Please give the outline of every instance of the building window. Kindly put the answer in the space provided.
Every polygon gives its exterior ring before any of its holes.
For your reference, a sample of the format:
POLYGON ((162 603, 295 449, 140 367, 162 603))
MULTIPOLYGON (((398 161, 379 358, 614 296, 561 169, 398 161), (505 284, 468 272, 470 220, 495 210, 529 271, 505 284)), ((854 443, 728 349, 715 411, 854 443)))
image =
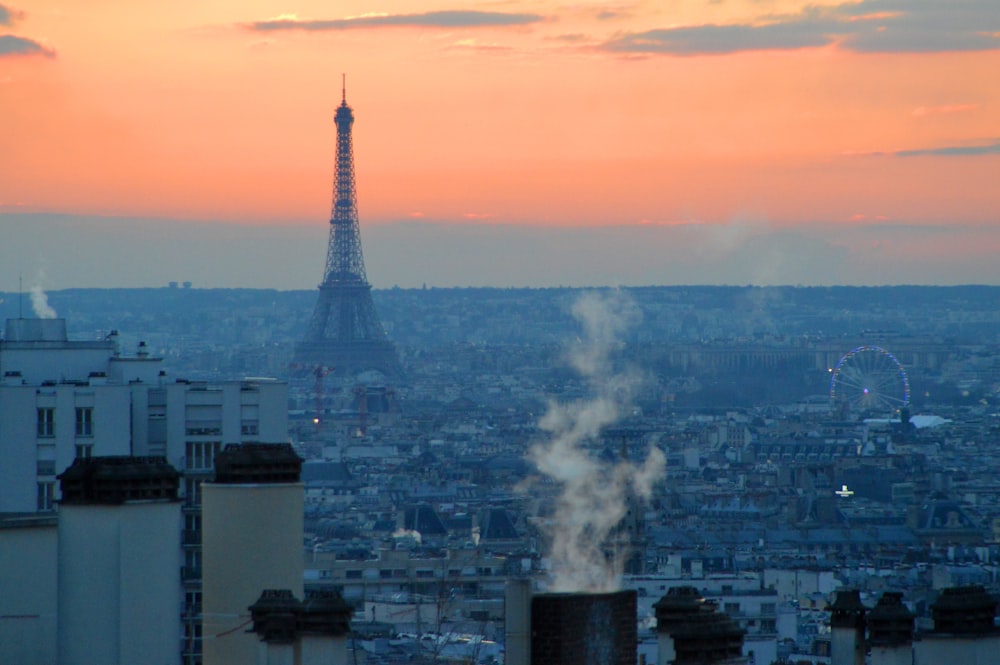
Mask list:
POLYGON ((187 653, 185 664, 190 663, 193 665, 199 665, 202 661, 200 655, 193 654, 200 654, 202 650, 202 625, 200 621, 191 621, 184 624, 184 634, 185 650, 187 653))
POLYGON ((221 443, 217 441, 207 442, 201 442, 187 441, 186 448, 185 468, 191 470, 211 470, 214 466, 214 458, 221 448, 221 443))
POLYGON ((55 475, 55 460, 38 460, 36 467, 37 475, 42 476, 51 476, 55 475))
POLYGON ((185 612, 190 615, 198 615, 201 613, 202 605, 202 592, 198 591, 185 591, 185 612))
POLYGON ((77 407, 75 410, 76 421, 75 431, 77 437, 93 437, 93 407, 77 407))
POLYGON ((55 409, 49 407, 37 408, 37 435, 40 437, 55 437, 54 413, 55 409))
POLYGON ((362 579, 362 571, 355 569, 349 569, 345 571, 345 579, 362 579))
POLYGON ((213 421, 206 422, 196 421, 190 421, 186 423, 185 432, 186 436, 217 436, 221 435, 222 431, 221 423, 213 421))
POLYGON ((197 514, 186 514, 184 517, 184 529, 182 541, 184 545, 200 545, 202 541, 201 513, 197 514))
POLYGON ((37 509, 40 511, 50 511, 54 509, 54 499, 55 483, 51 481, 41 481, 37 483, 37 509))
POLYGON ((185 504, 191 506, 199 506, 201 503, 201 488, 202 480, 193 478, 185 478, 184 483, 185 504))
POLYGON ((75 454, 76 458, 81 459, 87 459, 93 457, 93 444, 75 444, 75 454))
POLYGON ((185 562, 185 566, 189 572, 196 573, 198 577, 200 577, 201 567, 201 552, 198 550, 187 550, 184 552, 185 562))
POLYGON ((259 435, 259 423, 256 421, 243 421, 241 424, 241 436, 255 436, 259 435))

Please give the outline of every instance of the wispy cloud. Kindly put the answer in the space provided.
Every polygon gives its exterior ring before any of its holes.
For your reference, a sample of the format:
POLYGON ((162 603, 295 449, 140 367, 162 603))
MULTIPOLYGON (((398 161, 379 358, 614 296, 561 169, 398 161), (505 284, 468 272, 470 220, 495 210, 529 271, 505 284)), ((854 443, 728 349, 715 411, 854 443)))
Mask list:
POLYGON ((540 22, 545 18, 541 15, 530 13, 512 13, 465 10, 437 11, 409 14, 376 14, 336 19, 300 19, 296 17, 283 17, 250 23, 246 27, 258 31, 302 30, 307 31, 330 31, 363 28, 398 27, 430 27, 449 28, 523 25, 540 22))
POLYGON ((1000 49, 1000 16, 994 0, 863 0, 829 7, 810 6, 796 14, 763 16, 756 22, 741 24, 714 24, 676 27, 621 34, 606 42, 601 48, 608 51, 635 54, 703 55, 762 50, 787 50, 834 45, 855 52, 927 52, 970 51, 1000 49))
POLYGON ((0 4, 0 25, 5 26, 12 26, 14 22, 23 18, 23 12, 9 7, 3 4, 0 4))
POLYGON ((626 13, 616 10, 602 10, 596 14, 596 18, 603 21, 617 19, 626 16, 626 13))
POLYGON ((935 148, 896 151, 890 154, 900 157, 929 156, 975 156, 1000 154, 1000 138, 990 143, 977 145, 955 146, 947 146, 935 148))
POLYGON ((849 151, 841 153, 843 157, 908 157, 931 156, 976 156, 1000 154, 1000 139, 988 141, 977 144, 958 145, 887 151, 877 151, 859 152, 849 151))
POLYGON ((55 57, 55 51, 31 39, 10 35, 0 35, 0 57, 26 55, 39 55, 47 57, 55 57))
POLYGON ((704 224, 706 222, 696 219, 655 219, 643 218, 636 222, 640 225, 665 226, 682 226, 695 225, 695 226, 704 224))
POLYGON ((474 50, 488 52, 505 52, 513 50, 511 47, 496 43, 484 43, 480 42, 474 38, 468 38, 459 40, 452 44, 452 48, 474 50))
POLYGON ((740 25, 709 25, 652 30, 623 35, 604 44, 603 48, 611 51, 631 53, 683 55, 729 54, 743 51, 780 49, 784 50, 823 46, 832 41, 826 31, 816 28, 808 29, 792 24, 776 23, 762 26, 740 25))
POLYGON ((877 222, 886 222, 890 220, 887 215, 873 215, 862 213, 855 213, 847 219, 852 222, 867 222, 873 220, 877 222))
POLYGON ((941 105, 929 107, 921 106, 915 109, 910 113, 915 117, 923 117, 941 115, 947 115, 966 112, 975 111, 980 108, 980 104, 955 104, 951 105, 941 105))
POLYGON ((592 41, 593 38, 581 33, 570 33, 568 34, 561 34, 551 38, 557 41, 568 43, 582 43, 592 41))
MULTIPOLYGON (((55 56, 55 51, 33 39, 8 34, 0 36, 0 57, 30 55, 39 55, 51 58, 55 56)), ((24 12, 4 4, 0 3, 0 26, 12 26, 18 21, 24 18, 24 12)))

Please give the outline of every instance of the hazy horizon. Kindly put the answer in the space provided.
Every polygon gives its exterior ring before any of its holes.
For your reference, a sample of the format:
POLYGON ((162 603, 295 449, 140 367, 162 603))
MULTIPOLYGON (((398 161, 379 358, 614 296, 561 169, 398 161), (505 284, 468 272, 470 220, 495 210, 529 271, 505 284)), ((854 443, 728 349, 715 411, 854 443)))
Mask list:
MULTIPOLYGON (((396 223, 361 224, 368 279, 374 288, 465 287, 580 287, 670 285, 847 286, 1000 284, 1000 266, 990 249, 1000 242, 1000 228, 986 225, 951 226, 890 224, 855 226, 812 224, 799 229, 771 228, 765 223, 746 220, 723 225, 696 224, 565 227, 405 220, 396 223)), ((325 222, 246 225, 230 222, 37 214, 0 214, 4 240, 0 247, 0 291, 17 292, 19 275, 25 289, 60 290, 70 288, 156 287, 189 280, 195 288, 267 288, 290 290, 315 288, 322 279, 329 225, 325 222)))

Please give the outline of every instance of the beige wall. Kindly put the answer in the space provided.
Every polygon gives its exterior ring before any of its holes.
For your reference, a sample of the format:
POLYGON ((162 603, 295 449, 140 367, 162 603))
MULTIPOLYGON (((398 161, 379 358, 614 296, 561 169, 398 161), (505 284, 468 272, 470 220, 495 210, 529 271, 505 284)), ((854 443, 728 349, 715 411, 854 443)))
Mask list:
POLYGON ((204 665, 228 665, 232 663, 255 663, 258 654, 257 635, 245 632, 250 628, 248 607, 257 601, 264 589, 288 589, 300 600, 303 596, 303 516, 304 490, 302 484, 225 484, 205 483, 202 488, 203 647, 204 665))

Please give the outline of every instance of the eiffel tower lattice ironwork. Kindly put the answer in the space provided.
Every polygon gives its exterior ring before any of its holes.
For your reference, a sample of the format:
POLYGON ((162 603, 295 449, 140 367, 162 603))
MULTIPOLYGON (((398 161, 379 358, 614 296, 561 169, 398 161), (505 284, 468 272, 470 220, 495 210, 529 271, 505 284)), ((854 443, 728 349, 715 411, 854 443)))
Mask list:
POLYGON ((402 370, 395 347, 388 339, 375 309, 364 265, 357 208, 352 142, 353 110, 346 104, 346 87, 341 104, 336 110, 337 148, 333 206, 326 263, 323 281, 319 286, 319 296, 305 335, 295 349, 293 364, 302 367, 324 366, 334 375, 349 377, 370 370, 379 371, 388 378, 402 378, 402 370))

